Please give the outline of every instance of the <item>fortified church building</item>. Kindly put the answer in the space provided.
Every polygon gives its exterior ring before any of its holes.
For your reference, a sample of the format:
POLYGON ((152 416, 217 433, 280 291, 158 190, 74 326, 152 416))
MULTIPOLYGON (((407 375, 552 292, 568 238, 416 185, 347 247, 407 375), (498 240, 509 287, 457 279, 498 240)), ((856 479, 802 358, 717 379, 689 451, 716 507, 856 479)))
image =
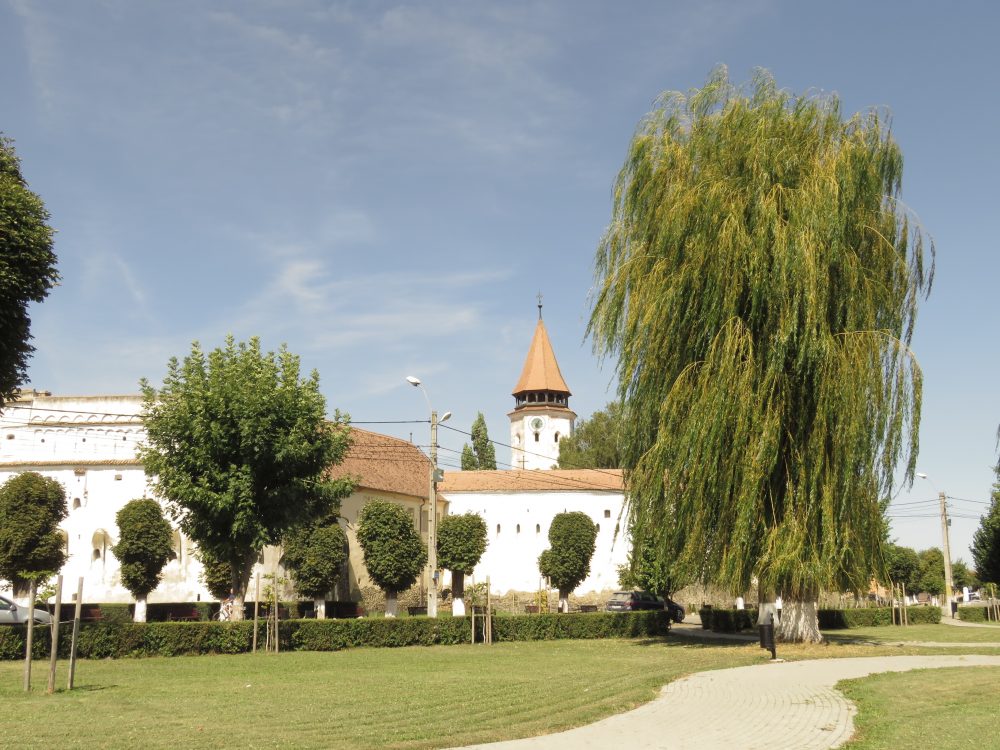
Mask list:
POLYGON ((489 546, 473 574, 477 582, 489 576, 492 591, 501 594, 511 591, 530 592, 545 587, 538 570, 538 556, 549 547, 548 532, 555 514, 570 511, 586 512, 599 530, 589 576, 576 590, 580 594, 609 590, 618 587, 618 567, 627 563, 628 544, 625 529, 622 471, 599 469, 558 469, 559 440, 573 434, 576 415, 569 407, 570 390, 563 377, 542 318, 540 302, 539 317, 520 377, 513 390, 515 406, 509 414, 513 470, 447 472, 439 490, 448 500, 450 513, 478 512, 487 522, 489 546))
MULTIPOLYGON (((538 573, 537 558, 549 545, 547 535, 554 515, 567 511, 585 511, 599 528, 590 576, 577 589, 578 595, 617 587, 617 568, 627 560, 621 472, 616 470, 557 469, 560 439, 572 434, 576 416, 569 406, 570 391, 561 373, 538 306, 539 317, 522 371, 512 393, 516 403, 509 415, 513 470, 448 472, 438 486, 438 514, 476 512, 485 519, 489 533, 487 549, 473 576, 479 583, 489 576, 493 593, 533 592, 545 586, 538 573)), ((153 494, 135 448, 145 439, 140 396, 54 396, 47 392, 27 391, 0 412, 0 483, 23 471, 35 471, 59 481, 65 487, 69 514, 59 527, 69 559, 61 572, 69 582, 83 576, 85 602, 130 602, 133 598, 121 584, 119 565, 111 550, 119 537, 115 515, 129 500, 153 494)), ((364 589, 371 587, 354 531, 361 508, 373 499, 387 500, 406 508, 419 532, 427 539, 429 459, 411 442, 352 427, 352 449, 332 473, 361 479, 354 493, 342 502, 342 521, 350 542, 350 561, 330 598, 335 601, 360 601, 364 589)), ((199 579, 202 569, 194 543, 175 528, 172 557, 148 602, 192 602, 212 599, 199 579)), ((278 565, 279 550, 266 547, 256 571, 270 574, 278 565)))

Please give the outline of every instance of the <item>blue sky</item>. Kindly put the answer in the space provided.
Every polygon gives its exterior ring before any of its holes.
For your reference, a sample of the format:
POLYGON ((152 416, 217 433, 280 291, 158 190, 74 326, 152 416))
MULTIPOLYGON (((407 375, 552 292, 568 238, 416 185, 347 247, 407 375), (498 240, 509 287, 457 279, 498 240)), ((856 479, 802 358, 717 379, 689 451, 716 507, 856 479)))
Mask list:
MULTIPOLYGON (((136 392, 139 377, 160 380, 168 357, 187 353, 192 339, 216 347, 230 331, 240 339, 259 334, 269 349, 286 342, 307 369, 318 368, 328 403, 362 422, 427 419, 424 398, 402 380, 409 373, 423 378, 436 409, 455 412, 450 425, 465 431, 481 409, 494 439, 508 442, 507 411, 536 320, 535 293, 543 292, 545 320, 578 414, 584 418, 611 398, 613 365, 596 361, 584 336, 595 248, 611 213, 611 188, 633 130, 660 91, 700 86, 714 64, 726 63, 734 80, 747 80, 755 66, 768 67, 785 89, 837 91, 848 113, 874 105, 889 107, 905 158, 903 196, 937 244, 937 272, 933 292, 919 314, 914 347, 926 377, 919 468, 931 477, 898 497, 893 530, 901 542, 921 549, 942 542, 932 500, 940 489, 952 497, 954 555, 964 557, 990 489, 999 414, 995 287, 1000 279, 995 225, 998 106, 994 95, 1000 13, 992 3, 599 2, 407 3, 293 1, 171 2, 0 0, 0 130, 15 140, 25 174, 52 214, 63 282, 32 314, 36 347, 30 385, 60 394, 136 392)), ((426 423, 371 426, 426 444, 426 423)), ((455 464, 463 435, 442 430, 442 461, 455 464)))

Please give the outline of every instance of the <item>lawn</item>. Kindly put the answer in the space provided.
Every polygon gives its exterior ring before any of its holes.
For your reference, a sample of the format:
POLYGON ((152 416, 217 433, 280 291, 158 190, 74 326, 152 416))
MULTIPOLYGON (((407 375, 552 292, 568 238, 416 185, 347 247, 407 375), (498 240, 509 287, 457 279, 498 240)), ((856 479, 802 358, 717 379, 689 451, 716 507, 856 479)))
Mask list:
MULTIPOLYGON (((492 741, 558 731, 628 709, 653 698, 661 685, 691 672, 766 662, 769 655, 754 645, 697 645, 670 638, 643 640, 593 640, 506 643, 489 646, 454 646, 244 655, 82 661, 79 665, 76 691, 44 695, 46 662, 35 662, 35 688, 29 695, 21 692, 21 662, 0 662, 0 703, 9 719, 4 730, 4 746, 44 746, 102 748, 220 747, 433 748, 492 741)), ((793 659, 922 652, 916 649, 854 645, 786 646, 778 647, 782 658, 793 659)), ((60 664, 59 685, 65 685, 65 664, 60 664)))
POLYGON ((856 735, 845 747, 851 750, 884 750, 931 745, 938 750, 965 748, 1000 748, 997 732, 1000 668, 990 667, 967 668, 922 670, 900 673, 888 673, 840 683, 837 687, 859 705, 859 714, 855 717, 856 735))
POLYGON ((907 641, 962 643, 1000 643, 1000 628, 970 627, 959 627, 941 624, 920 624, 922 625, 900 626, 869 627, 824 631, 824 635, 832 642, 866 641, 879 643, 907 641))
MULTIPOLYGON (((0 662, 0 700, 10 717, 31 717, 31 722, 8 721, 4 739, 11 746, 53 744, 64 747, 270 747, 279 746, 349 748, 379 747, 426 748, 490 741, 550 732, 590 722, 650 700, 662 684, 694 671, 766 662, 767 654, 755 646, 699 646, 660 640, 561 641, 419 648, 349 650, 333 653, 293 652, 276 655, 215 656, 85 661, 78 667, 77 690, 44 696, 44 662, 35 662, 35 692, 21 693, 21 663, 0 662)), ((869 654, 874 649, 862 646, 790 647, 783 649, 785 658, 869 654)))

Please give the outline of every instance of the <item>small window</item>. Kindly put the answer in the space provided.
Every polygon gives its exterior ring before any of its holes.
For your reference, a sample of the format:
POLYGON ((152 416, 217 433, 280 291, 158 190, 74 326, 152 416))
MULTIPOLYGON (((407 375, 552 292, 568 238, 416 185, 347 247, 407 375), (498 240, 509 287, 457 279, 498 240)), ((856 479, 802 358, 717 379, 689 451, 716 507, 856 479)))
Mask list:
POLYGON ((518 533, 519 534, 521 530, 520 524, 517 524, 516 527, 516 533, 518 533))
POLYGON ((535 432, 534 435, 534 440, 535 442, 539 442, 539 440, 540 436, 538 432, 535 432))
POLYGON ((73 509, 77 509, 81 507, 81 500, 78 496, 73 499, 73 509))
POLYGON ((596 524, 596 532, 599 533, 600 531, 600 523, 596 524))
POLYGON ((501 531, 501 527, 500 524, 497 524, 496 528, 496 532, 498 535, 501 531))
POLYGON ((610 518, 611 516, 611 512, 609 509, 605 509, 604 512, 604 518, 610 518))
POLYGON ((554 442, 558 443, 559 441, 560 435, 557 431, 554 435, 554 442))
POLYGON ((536 534, 539 533, 540 533, 540 524, 536 524, 536 534))
POLYGON ((101 550, 96 548, 93 551, 92 556, 92 560, 95 561, 100 560, 102 555, 101 554, 101 550))

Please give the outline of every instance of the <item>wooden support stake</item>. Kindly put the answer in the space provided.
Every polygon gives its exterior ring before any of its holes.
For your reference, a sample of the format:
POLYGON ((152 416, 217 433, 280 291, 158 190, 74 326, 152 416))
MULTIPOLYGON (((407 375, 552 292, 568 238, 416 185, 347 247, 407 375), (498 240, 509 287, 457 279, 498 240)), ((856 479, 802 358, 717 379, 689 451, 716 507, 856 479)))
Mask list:
POLYGON ((903 619, 904 625, 909 625, 908 618, 908 608, 906 605, 906 592, 905 583, 901 584, 902 592, 902 599, 904 603, 903 615, 903 619))
POLYGON ((36 581, 32 580, 29 585, 29 595, 28 616, 26 622, 26 652, 24 672, 24 691, 30 691, 34 626, 34 605, 36 593, 36 581))
POLYGON ((486 578, 486 614, 484 640, 485 644, 492 644, 492 610, 490 588, 490 579, 488 575, 486 578))
POLYGON ((475 635, 475 598, 474 577, 470 575, 470 585, 468 591, 467 601, 470 603, 471 619, 471 631, 470 644, 474 645, 476 640, 475 635))
POLYGON ((51 647, 48 679, 46 692, 50 694, 54 693, 57 667, 59 631, 60 626, 61 606, 63 575, 57 575, 54 612, 52 617, 50 629, 51 635, 51 647))
POLYGON ((260 587, 260 575, 258 571, 255 577, 255 589, 254 612, 253 637, 252 644, 252 652, 256 653, 257 647, 258 633, 259 611, 260 587))
POLYGON ((83 577, 79 577, 77 591, 71 641, 69 673, 68 678, 67 689, 72 690, 74 686, 75 672, 78 640, 80 625, 82 606, 83 577))

